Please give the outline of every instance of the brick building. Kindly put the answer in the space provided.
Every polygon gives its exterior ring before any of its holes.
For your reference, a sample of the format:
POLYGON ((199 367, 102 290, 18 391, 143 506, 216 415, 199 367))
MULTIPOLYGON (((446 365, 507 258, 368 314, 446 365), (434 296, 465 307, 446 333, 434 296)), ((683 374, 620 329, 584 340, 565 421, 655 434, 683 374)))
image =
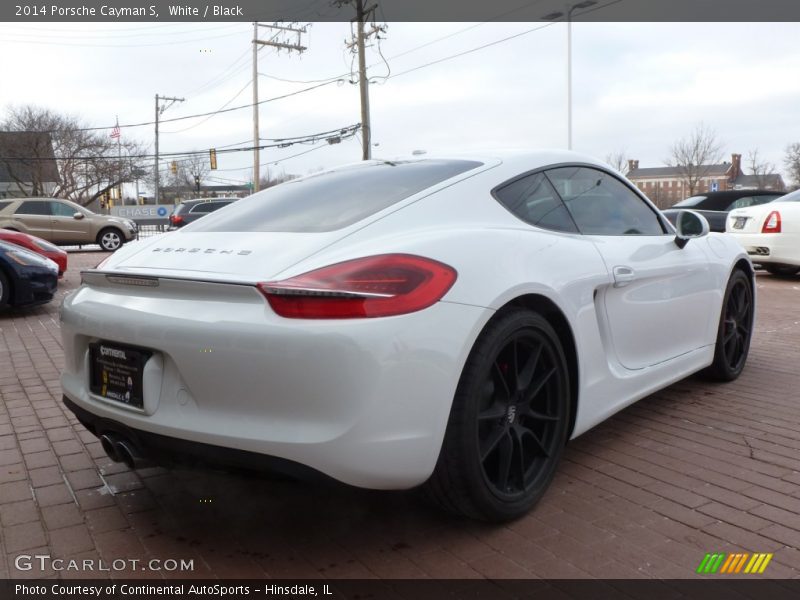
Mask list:
MULTIPOLYGON (((731 161, 718 164, 702 165, 693 168, 693 178, 697 179, 694 194, 712 191, 721 191, 739 189, 754 189, 785 190, 785 185, 780 174, 746 175, 741 170, 741 154, 731 154, 731 161)), ((686 170, 680 167, 639 168, 639 160, 629 160, 627 177, 660 208, 666 208, 691 195, 688 184, 686 170)))

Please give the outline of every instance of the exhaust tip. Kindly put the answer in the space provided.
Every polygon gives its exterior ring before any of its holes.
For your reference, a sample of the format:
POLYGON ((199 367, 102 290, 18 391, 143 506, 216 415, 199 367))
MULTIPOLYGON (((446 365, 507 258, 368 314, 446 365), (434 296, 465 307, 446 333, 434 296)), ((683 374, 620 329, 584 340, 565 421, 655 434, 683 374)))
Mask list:
POLYGON ((150 467, 152 463, 143 457, 133 443, 126 439, 120 439, 116 441, 114 446, 116 453, 119 457, 120 461, 127 465, 131 470, 150 467))
POLYGON ((115 441, 111 436, 107 435, 101 435, 100 438, 101 445, 107 456, 115 462, 121 462, 122 460, 118 454, 116 446, 115 441))

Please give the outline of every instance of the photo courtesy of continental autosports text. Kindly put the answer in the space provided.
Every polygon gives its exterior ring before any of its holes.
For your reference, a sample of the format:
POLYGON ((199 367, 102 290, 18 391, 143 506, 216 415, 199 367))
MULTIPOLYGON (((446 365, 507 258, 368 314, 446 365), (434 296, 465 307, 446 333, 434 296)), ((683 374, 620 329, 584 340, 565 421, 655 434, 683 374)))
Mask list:
POLYGON ((194 584, 159 585, 136 583, 113 583, 105 585, 87 585, 67 583, 53 583, 34 585, 14 584, 14 593, 16 597, 28 597, 45 596, 71 599, 89 597, 99 598, 156 596, 161 597, 213 597, 217 598, 228 597, 238 598, 257 595, 294 597, 319 596, 323 597, 333 595, 327 584, 309 585, 301 584, 281 585, 264 582, 255 586, 247 585, 228 585, 219 583, 207 584, 198 583, 194 584))

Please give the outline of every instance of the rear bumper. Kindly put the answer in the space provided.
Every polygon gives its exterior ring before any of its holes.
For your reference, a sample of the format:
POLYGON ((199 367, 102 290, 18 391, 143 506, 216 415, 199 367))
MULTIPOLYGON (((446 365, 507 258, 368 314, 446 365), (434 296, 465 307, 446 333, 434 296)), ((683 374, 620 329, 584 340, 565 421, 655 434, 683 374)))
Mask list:
POLYGON ((736 233, 728 231, 729 235, 743 247, 755 264, 762 264, 796 266, 800 266, 800 234, 784 233, 754 233, 750 234, 736 233))
POLYGON ((65 300, 61 314, 65 359, 62 387, 66 400, 101 423, 111 422, 144 437, 150 434, 174 440, 177 450, 192 443, 296 462, 354 486, 382 489, 407 489, 426 481, 435 466, 456 387, 469 350, 493 310, 441 302, 423 311, 399 317, 342 321, 308 321, 283 319, 274 314, 256 289, 248 286, 209 284, 204 299, 186 283, 169 291, 165 283, 156 295, 146 289, 113 290, 84 286, 65 300), (153 350, 154 354, 144 371, 144 409, 136 410, 92 394, 89 388, 89 344, 99 339, 153 350))
POLYGON ((318 471, 292 461, 250 452, 169 437, 131 428, 121 422, 99 417, 75 404, 66 396, 62 396, 63 403, 78 419, 85 428, 98 438, 103 435, 117 435, 132 443, 144 459, 154 464, 164 466, 181 465, 217 467, 233 467, 284 474, 308 480, 321 481, 331 481, 331 479, 318 471))

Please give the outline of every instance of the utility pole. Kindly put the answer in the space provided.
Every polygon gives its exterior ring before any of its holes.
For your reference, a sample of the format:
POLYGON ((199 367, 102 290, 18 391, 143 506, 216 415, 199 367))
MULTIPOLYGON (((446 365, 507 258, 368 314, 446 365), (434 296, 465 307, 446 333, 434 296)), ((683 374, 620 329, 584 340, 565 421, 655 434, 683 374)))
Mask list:
POLYGON ((361 112, 362 138, 362 160, 371 160, 371 133, 368 79, 366 70, 365 41, 375 34, 380 40, 379 34, 386 31, 385 26, 379 26, 374 23, 374 12, 378 5, 373 4, 365 9, 363 0, 340 0, 336 3, 340 6, 355 2, 356 16, 351 22, 357 22, 356 34, 350 42, 344 42, 352 52, 354 47, 357 48, 359 68, 359 80, 361 112), (369 31, 365 31, 365 24, 368 19, 373 21, 369 31))
POLYGON ((183 102, 185 98, 179 98, 160 96, 156 93, 155 98, 155 148, 154 171, 154 198, 155 204, 159 204, 159 116, 172 105, 177 102, 183 102), (159 106, 159 100, 170 102, 163 106, 159 106))
POLYGON ((301 45, 301 35, 306 32, 306 27, 281 26, 276 23, 269 25, 254 22, 252 70, 253 114, 253 145, 254 149, 253 180, 253 193, 259 191, 260 179, 260 143, 258 77, 258 54, 259 46, 269 46, 290 51, 301 53, 307 49, 301 45), (259 26, 271 30, 271 37, 267 40, 259 40, 259 26), (296 39, 292 41, 285 37, 279 39, 280 35, 287 36, 296 35, 296 39))

